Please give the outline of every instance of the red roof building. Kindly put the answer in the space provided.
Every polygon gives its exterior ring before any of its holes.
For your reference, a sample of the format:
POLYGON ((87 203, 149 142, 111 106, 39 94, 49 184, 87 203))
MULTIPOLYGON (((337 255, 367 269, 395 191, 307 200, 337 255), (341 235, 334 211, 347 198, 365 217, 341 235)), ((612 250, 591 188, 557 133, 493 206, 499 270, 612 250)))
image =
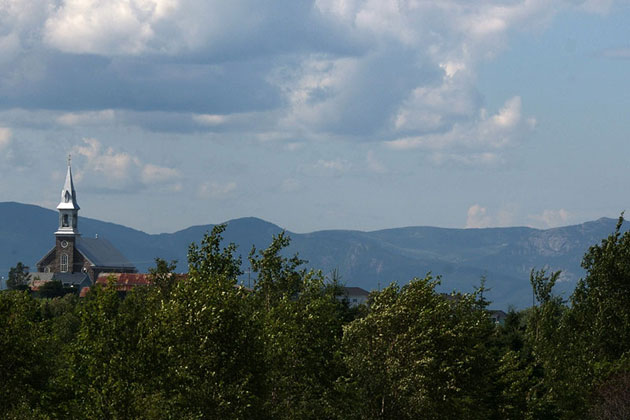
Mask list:
POLYGON ((95 284, 100 284, 104 286, 108 284, 108 282, 113 281, 115 289, 120 292, 127 292, 138 286, 148 286, 152 284, 149 274, 135 273, 101 273, 96 280, 95 284))

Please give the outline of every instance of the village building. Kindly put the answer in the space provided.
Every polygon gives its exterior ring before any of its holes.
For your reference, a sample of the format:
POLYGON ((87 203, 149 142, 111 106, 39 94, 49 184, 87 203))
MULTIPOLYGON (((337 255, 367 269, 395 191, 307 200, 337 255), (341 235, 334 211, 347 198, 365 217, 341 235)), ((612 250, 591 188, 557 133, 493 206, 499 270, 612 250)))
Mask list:
MULTIPOLYGON (((79 207, 73 180, 71 164, 69 157, 66 177, 57 209, 59 213, 58 229, 54 232, 55 244, 36 264, 37 271, 30 274, 29 286, 34 292, 48 282, 59 281, 66 287, 76 288, 82 298, 89 292, 91 286, 98 284, 102 285, 111 284, 122 296, 138 286, 151 286, 151 275, 139 273, 131 262, 111 243, 102 237, 88 238, 82 237, 79 231, 79 207)), ((350 307, 366 304, 369 297, 369 292, 359 287, 344 287, 340 300, 347 300, 350 307)), ((185 278, 186 274, 177 274, 178 278, 185 278)))
POLYGON ((48 281, 60 281, 65 285, 80 289, 94 284, 101 273, 137 273, 136 268, 121 253, 113 244, 103 238, 83 238, 78 230, 79 220, 78 215, 79 207, 73 182, 70 158, 69 157, 65 182, 61 194, 61 199, 57 208, 59 212, 59 221, 58 230, 54 232, 55 246, 36 263, 37 272, 31 274, 32 286, 36 287, 48 281))
POLYGON ((347 300, 350 307, 355 307, 360 305, 367 304, 369 297, 369 292, 359 287, 343 287, 343 294, 342 298, 347 300))
POLYGON ((491 321, 496 324, 500 325, 504 325, 507 314, 502 310, 490 310, 492 309, 488 310, 490 318, 491 321))

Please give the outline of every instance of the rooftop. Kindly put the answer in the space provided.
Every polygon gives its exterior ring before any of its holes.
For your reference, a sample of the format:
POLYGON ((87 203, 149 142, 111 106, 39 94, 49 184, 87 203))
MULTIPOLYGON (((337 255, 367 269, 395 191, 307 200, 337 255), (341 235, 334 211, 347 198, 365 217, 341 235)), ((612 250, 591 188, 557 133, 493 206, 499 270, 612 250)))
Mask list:
POLYGON ((87 238, 79 237, 77 240, 77 249, 94 265, 98 267, 131 268, 135 268, 132 263, 127 260, 110 242, 105 239, 99 238, 87 238))

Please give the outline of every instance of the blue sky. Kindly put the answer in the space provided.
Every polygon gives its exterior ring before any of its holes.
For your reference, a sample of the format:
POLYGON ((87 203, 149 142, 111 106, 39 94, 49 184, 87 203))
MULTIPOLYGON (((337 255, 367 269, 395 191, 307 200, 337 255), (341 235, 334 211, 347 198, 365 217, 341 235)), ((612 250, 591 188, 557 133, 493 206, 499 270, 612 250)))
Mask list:
POLYGON ((298 232, 336 228, 368 230, 409 225, 476 227, 525 225, 544 228, 581 222, 630 210, 630 193, 627 180, 630 167, 630 24, 630 2, 598 0, 483 0, 477 1, 369 0, 261 1, 153 0, 12 0, 0 3, 0 199, 55 207, 64 180, 66 156, 71 152, 81 214, 152 232, 174 231, 195 224, 217 223, 241 216, 257 216, 298 232))

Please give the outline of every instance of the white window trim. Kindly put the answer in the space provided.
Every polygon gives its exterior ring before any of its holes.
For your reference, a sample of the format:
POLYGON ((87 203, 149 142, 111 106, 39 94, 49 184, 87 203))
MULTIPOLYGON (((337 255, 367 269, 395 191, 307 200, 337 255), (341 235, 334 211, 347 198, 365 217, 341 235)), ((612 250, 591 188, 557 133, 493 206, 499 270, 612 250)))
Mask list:
POLYGON ((61 255, 60 266, 60 271, 63 272, 68 272, 68 255, 64 253, 61 255))

